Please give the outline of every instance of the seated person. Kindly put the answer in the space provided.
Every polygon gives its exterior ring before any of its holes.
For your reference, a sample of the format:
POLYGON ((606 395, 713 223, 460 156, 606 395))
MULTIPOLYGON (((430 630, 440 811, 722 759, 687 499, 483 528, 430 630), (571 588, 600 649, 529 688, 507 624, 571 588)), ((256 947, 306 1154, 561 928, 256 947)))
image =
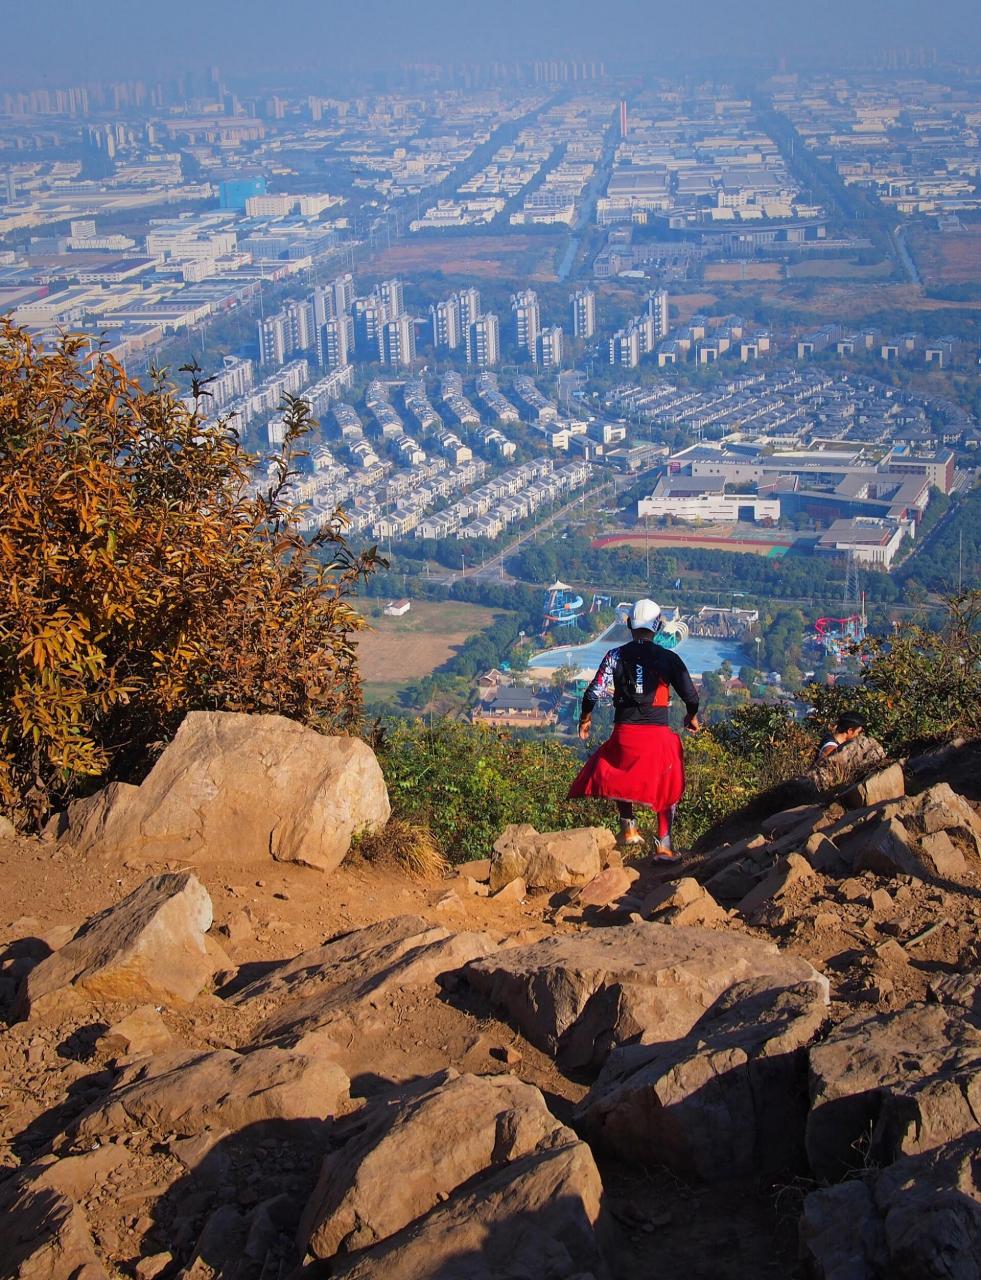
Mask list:
POLYGON ((880 743, 868 733, 864 718, 856 712, 846 712, 839 717, 834 730, 824 737, 811 765, 802 776, 821 793, 858 781, 868 773, 880 762, 886 759, 886 752, 880 743))
POLYGON ((858 712, 845 712, 839 717, 834 730, 824 737, 813 762, 815 764, 838 752, 842 747, 864 734, 867 728, 865 720, 858 712))

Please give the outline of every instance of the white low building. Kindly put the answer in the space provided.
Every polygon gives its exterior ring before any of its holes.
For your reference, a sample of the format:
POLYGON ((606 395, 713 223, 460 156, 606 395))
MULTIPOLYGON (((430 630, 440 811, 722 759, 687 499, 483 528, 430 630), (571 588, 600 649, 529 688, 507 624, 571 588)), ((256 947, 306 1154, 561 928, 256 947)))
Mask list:
POLYGON ((779 498, 760 498, 757 493, 726 492, 726 482, 720 477, 661 477, 651 496, 638 501, 638 517, 671 517, 692 521, 735 523, 741 521, 779 520, 781 510, 779 498))
POLYGON ((912 527, 904 522, 868 517, 835 520, 816 545, 819 552, 837 554, 845 554, 860 562, 888 570, 899 549, 904 533, 912 527))

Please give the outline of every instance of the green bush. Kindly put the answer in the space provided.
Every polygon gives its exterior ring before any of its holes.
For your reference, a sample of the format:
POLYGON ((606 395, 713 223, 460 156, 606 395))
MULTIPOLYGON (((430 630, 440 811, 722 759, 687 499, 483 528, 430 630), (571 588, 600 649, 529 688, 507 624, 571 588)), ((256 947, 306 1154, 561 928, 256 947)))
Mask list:
POLYGON ((399 817, 428 825, 445 855, 455 863, 486 856, 508 823, 528 822, 542 830, 562 829, 594 822, 600 814, 585 816, 583 806, 566 803, 567 791, 582 762, 571 748, 548 738, 532 740, 486 726, 447 720, 428 722, 419 720, 390 727, 377 749, 386 778, 394 813, 399 817))
POLYGON ((857 710, 866 716, 869 730, 893 754, 902 755, 922 745, 946 739, 958 732, 972 738, 981 734, 981 590, 974 590, 949 599, 945 622, 938 628, 931 628, 918 621, 899 625, 890 638, 868 638, 860 648, 865 662, 859 687, 813 686, 806 691, 822 724, 832 724, 843 710, 857 710))

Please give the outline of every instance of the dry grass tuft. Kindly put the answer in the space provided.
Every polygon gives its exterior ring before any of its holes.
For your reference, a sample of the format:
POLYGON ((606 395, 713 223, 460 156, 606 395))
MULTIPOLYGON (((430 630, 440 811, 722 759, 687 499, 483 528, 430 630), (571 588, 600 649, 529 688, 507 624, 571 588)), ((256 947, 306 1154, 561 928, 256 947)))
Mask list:
POLYGON ((363 858, 377 865, 388 865, 403 871, 420 880, 434 880, 444 877, 449 865, 436 843, 428 827, 402 818, 392 817, 383 829, 370 835, 363 836, 358 842, 358 851, 363 858))

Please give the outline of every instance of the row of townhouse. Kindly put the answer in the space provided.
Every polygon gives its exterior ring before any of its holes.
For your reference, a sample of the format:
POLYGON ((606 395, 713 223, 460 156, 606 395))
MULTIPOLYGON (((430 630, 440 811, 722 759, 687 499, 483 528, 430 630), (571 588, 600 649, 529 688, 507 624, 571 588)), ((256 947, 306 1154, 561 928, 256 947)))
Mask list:
POLYGON ((407 380, 403 388, 403 399, 407 412, 414 418, 422 432, 426 434, 437 431, 443 426, 442 420, 429 399, 426 390, 424 381, 421 377, 407 380))
POLYGON ((517 409, 499 390, 497 375, 489 372, 485 372, 478 375, 476 381, 476 389, 478 397, 488 411, 494 415, 499 422, 508 423, 519 423, 520 415, 517 409))
POLYGON ((584 485, 589 477, 591 468, 589 463, 581 461, 569 463, 524 484, 514 493, 500 498, 484 512, 478 514, 466 524, 456 530, 456 536, 461 539, 481 538, 496 538, 510 525, 528 517, 547 504, 584 485))

